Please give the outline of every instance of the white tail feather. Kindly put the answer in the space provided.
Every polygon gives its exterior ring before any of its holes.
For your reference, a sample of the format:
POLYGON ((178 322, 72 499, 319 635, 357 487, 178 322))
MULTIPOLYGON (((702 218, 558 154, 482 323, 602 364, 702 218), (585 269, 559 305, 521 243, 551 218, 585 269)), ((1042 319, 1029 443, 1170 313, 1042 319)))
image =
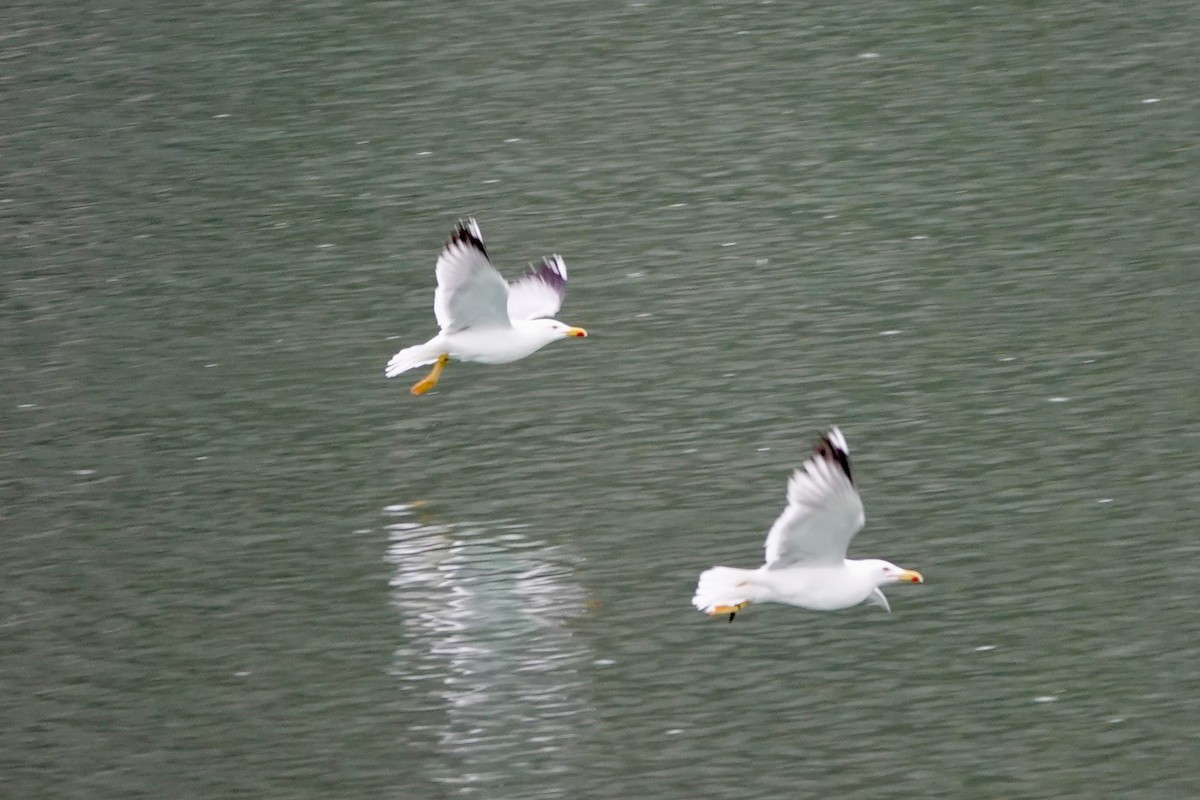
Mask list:
POLYGON ((736 606, 745 602, 755 600, 758 595, 757 588, 750 581, 750 577, 754 574, 755 570, 718 566, 705 571, 700 576, 692 603, 700 610, 711 614, 717 606, 736 606))
POLYGON ((434 363, 443 352, 432 346, 432 341, 406 348, 396 353, 389 361, 385 370, 386 377, 391 378, 411 369, 428 364, 434 363))

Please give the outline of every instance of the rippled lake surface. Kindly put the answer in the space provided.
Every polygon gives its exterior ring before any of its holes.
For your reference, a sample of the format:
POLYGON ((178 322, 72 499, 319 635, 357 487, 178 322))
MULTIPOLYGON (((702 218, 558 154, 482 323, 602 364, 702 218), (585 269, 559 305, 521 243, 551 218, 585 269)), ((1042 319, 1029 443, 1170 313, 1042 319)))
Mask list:
POLYGON ((1200 463, 1196 6, 1184 2, 1052 4, 657 2, 443 5, 368 3, 39 4, 19 1, 1 9, 0 288, 0 794, 15 797, 758 798, 1193 797, 1200 793, 1200 625, 1196 613, 1200 463), (922 570, 928 583, 891 589, 892 615, 868 606, 826 615, 778 606, 750 607, 732 626, 689 607, 696 574, 712 564, 756 566, 790 471, 830 423, 848 435, 869 522, 851 550, 922 570), (573 281, 561 318, 592 333, 506 367, 451 364, 436 391, 419 399, 381 373, 392 351, 432 336, 433 259, 457 217, 477 216, 496 262, 510 276, 544 253, 563 253, 573 281))

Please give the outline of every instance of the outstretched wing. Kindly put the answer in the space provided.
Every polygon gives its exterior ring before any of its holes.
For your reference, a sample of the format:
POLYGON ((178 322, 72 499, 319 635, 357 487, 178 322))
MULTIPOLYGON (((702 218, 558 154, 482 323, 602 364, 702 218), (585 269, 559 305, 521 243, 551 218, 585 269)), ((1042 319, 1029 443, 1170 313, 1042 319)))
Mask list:
POLYGON ((769 531, 765 544, 767 569, 778 569, 802 563, 806 565, 841 564, 850 541, 866 520, 861 500, 853 484, 847 443, 840 430, 834 426, 816 445, 813 453, 791 477, 787 491, 788 505, 769 531))
POLYGON ((451 333, 469 328, 510 327, 507 305, 508 299, 508 286, 490 261, 484 247, 481 231, 472 217, 465 222, 460 220, 451 237, 439 256, 436 267, 437 286, 434 297, 434 310, 437 321, 443 332, 451 333))
POLYGON ((512 320, 523 320, 548 317, 553 317, 561 307, 566 292, 567 270, 562 257, 557 254, 543 258, 540 266, 532 266, 528 274, 508 285, 507 313, 512 320))

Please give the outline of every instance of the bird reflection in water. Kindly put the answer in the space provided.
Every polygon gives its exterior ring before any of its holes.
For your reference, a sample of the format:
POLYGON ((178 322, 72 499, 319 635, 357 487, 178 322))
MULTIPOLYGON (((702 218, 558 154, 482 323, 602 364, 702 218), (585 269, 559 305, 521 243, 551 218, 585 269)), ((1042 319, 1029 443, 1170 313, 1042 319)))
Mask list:
POLYGON ((558 796, 555 787, 572 769, 574 746, 582 728, 592 718, 587 675, 592 658, 584 642, 572 631, 572 620, 585 612, 586 595, 574 581, 571 553, 531 537, 524 526, 514 523, 444 523, 414 504, 387 506, 392 598, 401 615, 404 641, 395 654, 394 671, 406 690, 420 693, 419 708, 433 710, 420 716, 449 759, 438 782, 483 788, 489 785, 524 786, 523 796, 558 796))

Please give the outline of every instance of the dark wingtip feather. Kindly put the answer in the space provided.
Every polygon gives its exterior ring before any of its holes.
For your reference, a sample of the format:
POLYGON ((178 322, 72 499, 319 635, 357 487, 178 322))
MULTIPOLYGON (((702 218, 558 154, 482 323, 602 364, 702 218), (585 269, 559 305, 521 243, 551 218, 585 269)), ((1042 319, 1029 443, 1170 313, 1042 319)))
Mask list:
POLYGON ((848 452, 835 442, 831 433, 823 436, 813 449, 814 454, 818 457, 837 464, 849 480, 853 483, 850 461, 848 452))
POLYGON ((552 256, 543 257, 540 265, 530 264, 529 274, 535 276, 548 285, 561 295, 565 294, 566 276, 566 267, 561 257, 556 254, 552 256))
POLYGON ((457 244, 461 246, 478 249, 485 257, 489 256, 483 243, 481 231, 474 218, 468 218, 464 222, 461 218, 457 223, 448 243, 447 247, 457 244))

